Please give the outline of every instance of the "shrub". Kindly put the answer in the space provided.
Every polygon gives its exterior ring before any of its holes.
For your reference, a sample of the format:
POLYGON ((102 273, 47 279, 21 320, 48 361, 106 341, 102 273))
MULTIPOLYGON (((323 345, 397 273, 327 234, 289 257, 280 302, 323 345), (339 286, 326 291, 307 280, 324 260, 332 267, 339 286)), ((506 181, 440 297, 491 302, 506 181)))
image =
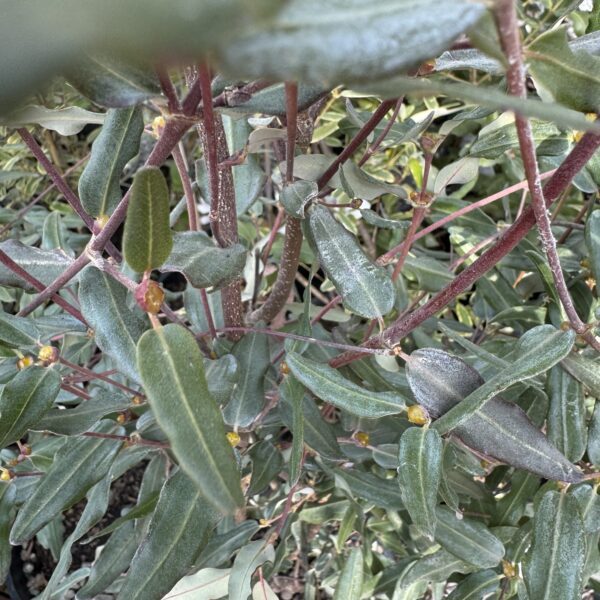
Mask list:
POLYGON ((2 3, 0 75, 2 228, 0 246, 0 578, 15 592, 19 553, 10 547, 48 549, 55 561, 54 573, 35 590, 46 600, 75 592, 80 600, 110 594, 121 600, 175 598, 394 598, 577 598, 600 587, 598 466, 600 457, 598 278, 600 274, 600 127, 594 119, 600 105, 600 6, 594 4, 496 1, 491 7, 468 0, 387 0, 378 2, 297 0, 107 1, 101 5, 65 0, 57 7, 26 0, 2 3), (89 563, 79 558, 87 541, 103 548, 89 563))

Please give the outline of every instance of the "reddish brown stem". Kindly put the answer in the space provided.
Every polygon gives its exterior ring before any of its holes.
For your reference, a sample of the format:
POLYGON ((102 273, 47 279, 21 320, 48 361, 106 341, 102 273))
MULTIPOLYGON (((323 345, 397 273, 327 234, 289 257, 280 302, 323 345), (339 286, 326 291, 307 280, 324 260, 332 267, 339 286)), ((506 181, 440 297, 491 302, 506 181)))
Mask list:
MULTIPOLYGON (((235 191, 231 167, 219 168, 219 164, 228 158, 229 152, 222 120, 214 114, 212 103, 210 70, 204 63, 199 68, 198 77, 203 97, 203 127, 199 128, 206 163, 210 193, 210 219, 213 235, 221 247, 228 247, 238 242, 237 215, 235 191)), ((241 326, 245 320, 241 295, 241 282, 237 280, 223 287, 221 294, 224 321, 226 326, 231 327, 241 326)), ((235 333, 229 336, 234 340, 240 338, 235 333)))
POLYGON ((156 69, 157 76, 163 93, 167 99, 169 112, 172 114, 179 112, 180 108, 179 101, 175 88, 166 68, 162 66, 158 66, 156 69))
POLYGON ((403 102, 404 97, 400 97, 397 101, 393 112, 388 122, 383 130, 374 142, 367 149, 357 165, 361 168, 378 149, 385 139, 393 126, 397 118, 403 102))
POLYGON ((197 215, 196 202, 190 177, 188 171, 188 167, 181 148, 181 143, 174 147, 172 153, 182 184, 186 201, 189 223, 189 229, 193 231, 198 230, 198 220, 197 215))

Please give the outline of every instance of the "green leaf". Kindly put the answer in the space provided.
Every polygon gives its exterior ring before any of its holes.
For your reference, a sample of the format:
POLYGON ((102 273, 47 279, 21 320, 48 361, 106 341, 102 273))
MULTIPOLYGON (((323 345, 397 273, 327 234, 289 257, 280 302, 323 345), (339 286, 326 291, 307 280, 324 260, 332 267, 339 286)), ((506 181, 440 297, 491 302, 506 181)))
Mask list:
MULTIPOLYGON (((369 224, 384 229, 403 230, 405 234, 410 226, 410 221, 406 220, 401 221, 380 217, 375 211, 367 209, 360 209, 361 215, 365 222, 369 224)), ((400 240, 401 241, 403 239, 404 235, 400 240)))
POLYGON ((146 332, 139 341, 137 353, 138 367, 148 399, 157 420, 171 443, 172 450, 179 462, 208 500, 225 513, 232 513, 243 504, 240 480, 232 449, 227 440, 222 417, 217 405, 208 390, 204 372, 204 365, 200 351, 193 336, 181 326, 170 324, 159 329, 146 332))
POLYGON ((83 315, 94 331, 96 343, 101 350, 114 359, 118 369, 136 382, 140 381, 136 366, 136 345, 138 340, 147 327, 146 319, 142 316, 142 312, 137 307, 133 310, 128 307, 127 296, 127 289, 104 272, 90 265, 82 273, 80 277, 79 298, 83 315))
POLYGON ((90 158, 79 180, 78 190, 83 207, 90 214, 96 217, 110 215, 122 198, 120 181, 124 167, 138 152, 144 125, 142 112, 141 108, 119 109, 114 109, 107 112, 106 119, 98 137, 93 144, 90 158))
POLYGON ((556 364, 549 372, 547 380, 547 389, 550 402, 547 420, 547 436, 569 461, 575 462, 582 458, 587 444, 587 433, 585 420, 586 412, 582 384, 560 366, 556 364))
POLYGON ((495 506, 495 515, 492 523, 499 525, 517 525, 519 521, 525 512, 528 501, 532 498, 539 487, 540 483, 539 478, 532 474, 522 471, 515 472, 510 481, 510 491, 497 502, 495 506))
POLYGON ((241 276, 245 267, 247 252, 245 247, 241 244, 234 244, 226 248, 217 247, 211 238, 203 232, 191 232, 174 233, 172 249, 161 268, 163 272, 175 271, 183 274, 193 287, 197 288, 220 287, 241 276))
MULTIPOLYGON (((524 411, 518 405, 493 396, 463 424, 456 427, 452 433, 472 449, 516 467, 524 469, 545 478, 574 482, 580 481, 583 475, 546 438, 531 422, 524 411)), ((407 366, 408 381, 418 402, 427 409, 431 417, 435 418, 445 413, 474 391, 479 389, 485 384, 477 371, 458 358, 436 349, 423 349, 412 353, 407 366)))
POLYGON ((235 560, 231 571, 228 588, 228 600, 246 600, 251 593, 251 578, 254 572, 258 567, 267 562, 273 562, 275 555, 273 547, 264 540, 258 540, 249 543, 240 550, 235 560))
POLYGON ((589 459, 593 465, 600 465, 600 403, 596 403, 589 426, 588 433, 588 445, 587 450, 589 459))
POLYGON ((403 508, 402 498, 397 483, 389 478, 389 480, 383 479, 372 473, 366 472, 356 469, 335 469, 336 481, 337 486, 345 490, 352 497, 359 497, 370 501, 383 508, 393 510, 397 510, 403 508))
MULTIPOLYGON (((285 92, 285 87, 283 83, 278 83, 261 90, 249 97, 242 97, 237 101, 229 103, 227 107, 220 110, 224 112, 234 114, 244 114, 253 115, 258 113, 283 117, 286 115, 285 92)), ((321 98, 329 93, 330 88, 319 85, 313 85, 299 82, 298 87, 298 112, 304 111, 316 102, 321 98)))
MULTIPOLYGON (((0 243, 0 249, 8 255, 11 259, 28 273, 45 285, 49 285, 67 269, 74 261, 61 250, 43 250, 25 245, 18 241, 10 239, 0 243)), ((39 291, 29 283, 17 275, 2 263, 0 263, 0 286, 17 287, 21 288, 28 292, 36 292, 39 291)), ((73 278, 72 282, 77 281, 73 278)))
POLYGON ((591 265, 591 269, 598 287, 600 280, 600 210, 594 210, 588 217, 585 224, 585 240, 591 265))
POLYGON ((182 578, 164 598, 163 600, 169 600, 173 599, 182 600, 215 600, 227 596, 231 568, 223 569, 205 568, 191 575, 182 578))
POLYGON ((102 56, 89 56, 79 59, 78 63, 67 72, 67 79, 77 90, 97 104, 111 108, 124 108, 137 105, 161 94, 160 85, 154 72, 149 68, 106 55, 102 56))
POLYGON ((400 441, 399 456, 398 479, 405 507, 409 513, 413 522, 420 530, 433 537, 436 524, 436 515, 435 510, 442 469, 442 441, 438 433, 433 429, 411 427, 402 434, 400 441))
POLYGON ((354 236, 335 220, 327 208, 320 206, 313 206, 309 211, 308 218, 304 221, 309 242, 320 261, 321 266, 342 298, 346 308, 366 318, 378 318, 388 313, 394 307, 395 291, 394 286, 386 270, 373 264, 363 251, 354 236))
POLYGON ((516 383, 536 376, 548 370, 569 353, 575 340, 575 334, 572 330, 562 331, 549 325, 533 328, 521 337, 517 346, 518 354, 508 367, 501 371, 470 394, 456 407, 448 411, 434 426, 441 433, 446 433, 464 422, 496 395, 516 383))
POLYGON ((584 529, 586 534, 592 534, 600 531, 600 497, 597 492, 597 486, 593 486, 583 484, 569 490, 569 492, 578 500, 580 512, 584 522, 584 529))
POLYGON ((288 376, 284 377, 280 387, 281 401, 287 403, 292 409, 292 418, 291 431, 293 436, 292 447, 289 459, 289 471, 290 485, 297 483, 301 474, 301 468, 304 449, 304 427, 303 400, 305 393, 303 386, 300 383, 293 375, 289 374, 288 376))
POLYGON ((0 484, 0 585, 3 585, 6 578, 9 572, 12 559, 12 548, 9 542, 9 534, 14 515, 13 511, 13 507, 15 496, 15 486, 8 483, 4 482, 0 484))
POLYGON ((35 426, 49 409, 60 391, 61 378, 57 370, 51 367, 32 366, 21 371, 3 387, 0 397, 0 448, 4 448, 25 436, 28 430, 35 426))
POLYGON ((246 520, 224 533, 213 534, 199 556, 196 563, 196 568, 218 567, 228 562, 233 553, 243 546, 247 544, 252 536, 258 531, 259 527, 257 521, 246 520))
POLYGON ((487 107, 502 111, 510 110, 526 116, 553 122, 562 127, 585 131, 600 132, 600 125, 587 120, 582 114, 557 104, 547 103, 532 99, 523 99, 510 95, 491 87, 479 86, 467 83, 447 83, 441 80, 397 76, 392 78, 357 87, 357 91, 370 95, 377 95, 382 98, 395 98, 403 94, 409 94, 420 97, 430 97, 441 95, 460 99, 476 106, 487 107))
POLYGON ((489 597, 499 588, 501 575, 491 570, 484 570, 470 575, 460 583, 452 593, 448 596, 448 600, 478 600, 489 597))
POLYGON ((41 337, 40 331, 36 326, 32 319, 15 316, 5 312, 0 311, 0 342, 4 345, 10 348, 15 348, 33 346, 37 344, 41 337))
MULTIPOLYGON (((335 435, 331 427, 324 421, 318 408, 313 400, 305 394, 301 404, 302 408, 304 442, 323 457, 332 460, 339 460, 344 456, 340 448, 335 435)), ((287 427, 292 428, 294 421, 294 407, 287 393, 282 391, 280 407, 280 412, 283 420, 287 427)))
POLYGON ((148 533, 134 556, 128 573, 119 596, 119 600, 160 600, 189 570, 205 545, 212 530, 220 518, 218 514, 201 494, 196 485, 183 471, 179 470, 167 480, 161 491, 157 506, 150 523, 148 533))
POLYGON ((224 405, 229 401, 237 385, 239 378, 238 362, 233 354, 227 354, 215 360, 204 359, 204 365, 206 378, 210 394, 219 405, 224 405))
MULTIPOLYGON (((40 596, 40 600, 55 600, 62 597, 61 590, 70 587, 69 581, 77 577, 78 571, 68 576, 67 574, 72 562, 72 556, 71 551, 74 544, 82 535, 96 524, 103 516, 108 508, 111 477, 110 473, 100 481, 92 487, 86 495, 87 502, 84 510, 74 530, 65 541, 61 550, 57 565, 48 583, 40 596)), ((89 569, 86 569, 86 577, 89 573, 89 569)))
POLYGON ((92 112, 75 106, 59 109, 50 109, 43 106, 29 105, 10 114, 0 120, 0 125, 11 127, 22 127, 33 124, 38 125, 46 129, 55 131, 63 136, 77 135, 87 124, 102 124, 105 119, 105 114, 92 112))
POLYGON ((500 540, 492 534, 482 522, 467 517, 457 518, 456 514, 446 506, 438 506, 436 509, 437 521, 435 536, 436 541, 444 548, 466 562, 483 569, 494 567, 499 564, 504 555, 504 547, 500 540))
MULTIPOLYGON (((248 155, 242 164, 232 166, 232 170, 235 192, 236 211, 238 215, 244 214, 257 199, 262 191, 266 179, 266 175, 260 165, 257 156, 248 155)), ((247 119, 235 119, 223 114, 223 123, 226 134, 230 155, 234 156, 237 152, 242 152, 246 146, 249 136, 253 130, 247 119)))
MULTIPOLYGON (((469 152, 470 156, 483 157, 493 159, 501 156, 507 151, 518 147, 519 143, 515 124, 512 122, 489 131, 484 128, 479 134, 477 141, 472 145, 469 152)), ((544 154, 557 153, 563 154, 566 150, 567 143, 566 139, 557 140, 556 146, 549 143, 550 139, 559 137, 561 133, 555 124, 531 120, 531 127, 533 140, 539 152, 544 154), (540 147, 541 143, 545 145, 540 147)))
POLYGON ((318 187, 316 183, 309 181, 297 180, 283 187, 280 196, 280 200, 288 214, 296 218, 305 219, 305 206, 318 196, 318 187))
MULTIPOLYGON (((105 476, 122 444, 119 440, 92 437, 82 437, 71 440, 58 451, 50 469, 43 477, 33 493, 28 498, 18 514, 10 534, 11 544, 17 545, 26 542, 59 513, 65 510, 82 498, 91 487, 105 476)), ((99 433, 120 433, 122 428, 115 428, 114 424, 108 421, 104 421, 94 430, 99 433)))
POLYGON ((270 441, 264 440, 254 445, 248 453, 252 461, 252 476, 247 495, 252 496, 264 490, 277 477, 283 466, 283 459, 280 453, 270 441))
POLYGON ((203 58, 207 51, 212 51, 247 28, 254 29, 263 18, 271 14, 280 5, 278 1, 262 0, 248 4, 240 0, 205 0, 192 11, 185 0, 177 0, 168 6, 158 0, 135 0, 125 3, 115 0, 109 0, 101 5, 82 3, 77 0, 65 0, 57 7, 51 7, 29 0, 4 7, 0 33, 2 44, 2 60, 0 64, 0 78, 5 84, 0 91, 0 105, 5 112, 20 100, 61 72, 68 71, 89 54, 109 54, 120 59, 136 61, 141 55, 153 65, 177 56, 184 56, 191 60, 203 58), (67 21, 71 27, 65 28, 67 21))
POLYGON ((451 575, 456 572, 467 573, 473 570, 472 566, 446 550, 442 548, 431 554, 426 555, 412 563, 397 580, 397 590, 401 589, 418 581, 435 582, 445 581, 451 575))
POLYGON ((238 363, 238 384, 234 389, 231 399, 225 408, 223 415, 226 423, 237 429, 239 427, 248 427, 260 413, 265 403, 265 374, 270 365, 270 359, 267 335, 257 332, 244 335, 235 345, 232 352, 238 363))
POLYGON ((538 506, 534 519, 533 539, 524 571, 525 581, 530 598, 538 600, 552 600, 556 598, 563 600, 574 600, 580 598, 583 585, 582 576, 585 560, 585 550, 586 546, 583 523, 577 499, 571 495, 548 490, 543 496, 538 506))
MULTIPOLYGON (((373 177, 353 162, 346 162, 328 182, 328 186, 346 192, 346 188, 352 188, 352 195, 365 200, 370 201, 386 193, 406 198, 406 190, 400 185, 390 184, 373 177)), ((302 154, 294 158, 294 176, 301 180, 316 182, 329 167, 335 159, 321 154, 302 154)), ((283 162, 278 166, 285 176, 286 170, 286 164, 283 162)))
POLYGON ((304 357, 295 353, 291 352, 286 354, 286 362, 296 378, 315 395, 323 400, 360 417, 375 418, 405 412, 405 400, 399 393, 385 392, 374 392, 361 387, 342 376, 338 370, 304 357))
POLYGON ((83 543, 88 543, 95 539, 108 535, 116 531, 125 524, 134 520, 145 517, 153 512, 157 504, 159 497, 159 492, 155 491, 140 502, 125 514, 124 514, 113 521, 107 526, 89 536, 83 543))
POLYGON ((139 537, 136 533, 135 524, 133 520, 121 526, 109 539, 105 545, 98 559, 94 561, 88 581, 77 593, 78 600, 92 599, 104 591, 128 568, 140 542, 139 537))
POLYGON ((363 571, 363 554, 360 547, 353 547, 350 551, 344 563, 343 569, 340 573, 337 585, 333 596, 334 600, 360 600, 361 596, 364 576, 363 571))
POLYGON ((435 178, 434 189, 434 195, 445 193, 446 186, 467 183, 474 180, 478 176, 479 162, 476 158, 468 157, 463 157, 456 161, 447 165, 440 170, 435 178))
POLYGON ((170 254, 173 246, 172 234, 169 225, 169 193, 166 180, 160 168, 143 168, 136 173, 132 186, 123 235, 123 251, 124 257, 130 267, 137 272, 145 272, 159 267, 166 261, 170 254))
POLYGON ((454 274, 442 263, 432 258, 423 256, 414 257, 409 255, 405 261, 405 270, 417 279, 419 288, 426 291, 439 291, 451 282, 454 278, 454 274))
POLYGON ((104 417, 112 413, 116 413, 132 407, 131 400, 126 396, 110 393, 102 390, 95 396, 88 400, 81 402, 77 407, 65 409, 59 408, 53 408, 46 412, 43 418, 30 428, 36 431, 47 431, 61 435, 76 435, 91 429, 94 424, 104 417))
POLYGON ((548 30, 540 36, 526 49, 526 57, 530 72, 538 88, 547 93, 556 101, 578 111, 587 112, 596 112, 600 107, 598 98, 600 94, 600 60, 584 51, 572 52, 567 42, 567 32, 566 28, 548 30))
POLYGON ((334 84, 370 80, 403 71, 437 54, 444 49, 462 32, 477 21, 483 12, 483 6, 460 0, 445 0, 441 3, 428 0, 417 2, 410 0, 387 0, 373 4, 366 4, 357 0, 348 0, 341 5, 334 1, 304 0, 292 0, 285 5, 267 31, 259 31, 237 38, 224 48, 220 62, 225 71, 234 75, 250 78, 265 78, 279 81, 293 79, 322 84, 334 84))
POLYGON ((581 355, 572 353, 561 361, 561 365, 574 377, 586 386, 589 390, 590 394, 596 398, 600 398, 600 364, 596 361, 590 359, 581 355))

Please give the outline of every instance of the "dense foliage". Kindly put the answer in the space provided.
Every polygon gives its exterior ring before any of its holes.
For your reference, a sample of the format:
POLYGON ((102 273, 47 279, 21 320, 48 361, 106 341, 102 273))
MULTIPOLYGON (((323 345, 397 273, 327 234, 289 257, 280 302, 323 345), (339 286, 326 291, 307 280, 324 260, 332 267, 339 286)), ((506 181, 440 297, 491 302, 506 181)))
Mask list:
POLYGON ((54 558, 53 572, 29 580, 30 590, 45 599, 115 597, 119 600, 325 598, 570 600, 600 589, 600 407, 600 305, 597 280, 600 276, 600 3, 596 1, 346 0, 108 0, 104 2, 0 0, 0 303, 0 580, 16 595, 20 553, 45 548, 54 558), (90 564, 77 558, 88 543, 101 550, 90 564), (126 493, 119 483, 137 473, 141 481, 126 493))

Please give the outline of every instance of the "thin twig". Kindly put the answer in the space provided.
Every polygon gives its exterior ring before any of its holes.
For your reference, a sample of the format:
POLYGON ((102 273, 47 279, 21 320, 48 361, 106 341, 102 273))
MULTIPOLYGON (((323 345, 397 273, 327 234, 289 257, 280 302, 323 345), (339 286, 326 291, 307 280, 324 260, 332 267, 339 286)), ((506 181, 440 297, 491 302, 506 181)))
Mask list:
POLYGON ((167 99, 168 103, 169 113, 174 114, 180 111, 180 106, 178 97, 172 81, 168 73, 167 69, 162 66, 159 66, 155 68, 163 93, 167 99))
POLYGON ((358 167, 362 167, 378 149, 387 136, 394 124, 397 118, 403 102, 404 97, 400 97, 397 101, 393 112, 388 122, 381 133, 367 149, 358 163, 358 167))
MULTIPOLYGON (((94 220, 85 210, 79 198, 71 189, 60 172, 56 168, 46 156, 42 148, 26 128, 18 128, 17 131, 29 149, 49 176, 68 203, 82 220, 91 232, 94 228, 94 220)), ((117 260, 121 260, 121 254, 111 243, 107 249, 112 256, 117 260)))
POLYGON ((182 184, 186 201, 189 223, 189 229, 193 231, 198 231, 198 220, 196 202, 191 180, 189 175, 188 168, 181 146, 182 146, 181 142, 173 148, 172 155, 178 171, 182 184))

